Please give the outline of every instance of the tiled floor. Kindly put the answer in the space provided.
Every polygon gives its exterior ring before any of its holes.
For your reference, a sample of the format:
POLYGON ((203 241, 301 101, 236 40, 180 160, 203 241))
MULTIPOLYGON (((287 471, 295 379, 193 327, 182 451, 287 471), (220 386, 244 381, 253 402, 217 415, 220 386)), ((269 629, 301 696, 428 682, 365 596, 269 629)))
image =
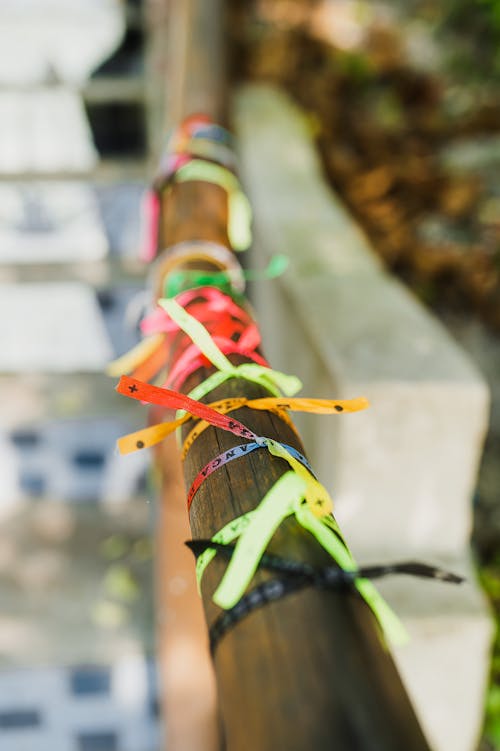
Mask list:
MULTIPOLYGON (((86 109, 85 81, 118 44, 125 26, 124 3, 116 0, 6 0, 0 9, 0 388, 4 396, 0 405, 0 742, 5 751, 156 751, 160 748, 152 609, 152 526, 155 514, 146 478, 148 456, 127 459, 114 453, 116 437, 144 423, 144 408, 121 401, 103 370, 107 362, 137 342, 137 311, 141 308, 142 271, 136 261, 142 183, 120 163, 120 153, 112 155, 123 181, 99 177, 101 158, 86 109), (21 57, 15 52, 21 44, 26 53, 21 57)), ((129 68, 137 85, 137 64, 129 68)))

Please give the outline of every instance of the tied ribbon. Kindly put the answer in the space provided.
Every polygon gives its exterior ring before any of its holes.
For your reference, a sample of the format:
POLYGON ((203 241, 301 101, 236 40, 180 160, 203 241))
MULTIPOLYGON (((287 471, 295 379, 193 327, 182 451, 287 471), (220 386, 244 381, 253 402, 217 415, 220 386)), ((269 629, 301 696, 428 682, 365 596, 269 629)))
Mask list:
POLYGON ((205 116, 197 116, 187 118, 166 137, 166 144, 161 155, 158 168, 154 182, 155 187, 159 192, 175 170, 172 160, 177 157, 189 157, 193 154, 211 159, 215 161, 220 161, 228 167, 235 166, 235 157, 233 151, 233 139, 231 133, 205 116), (211 153, 206 153, 208 149, 211 153))
MULTIPOLYGON (((187 505, 189 510, 195 495, 202 484, 208 477, 218 469, 224 466, 230 462, 261 448, 269 448, 268 443, 269 439, 263 439, 261 443, 253 442, 239 445, 227 450, 208 463, 198 474, 195 478, 191 486, 187 496, 187 505)), ((288 455, 295 459, 302 465, 306 467, 309 473, 313 474, 313 469, 305 457, 294 448, 285 444, 280 444, 285 450, 288 455)))
POLYGON ((171 409, 178 409, 189 413, 194 416, 204 419, 214 426, 230 432, 240 437, 251 440, 258 441, 259 437, 240 422, 216 411, 210 407, 183 394, 169 389, 156 387, 123 374, 116 388, 116 392, 137 400, 171 409))
POLYGON ((209 241, 197 240, 176 243, 162 250, 158 269, 163 285, 163 280, 172 273, 174 269, 190 264, 206 262, 210 264, 210 271, 212 266, 227 273, 231 281, 231 286, 235 294, 244 292, 245 286, 245 281, 242 268, 234 254, 227 246, 209 241))
POLYGON ((304 496, 312 511, 317 517, 322 517, 332 513, 333 509, 333 503, 331 498, 326 489, 303 464, 293 455, 289 452, 288 447, 272 439, 266 439, 266 446, 271 454, 286 461, 295 472, 305 482, 305 489, 304 496))
MULTIPOLYGON (((121 454, 127 454, 144 448, 148 448, 157 444, 184 424, 193 418, 187 412, 183 417, 177 420, 156 424, 119 438, 117 442, 118 449, 121 454)), ((205 406, 207 406, 222 414, 235 410, 242 406, 252 406, 252 401, 244 397, 239 397, 230 399, 220 400, 205 406)), ((293 428, 292 424, 285 412, 269 407, 269 411, 274 411, 293 428)), ((198 425, 203 425, 205 429, 210 423, 204 420, 198 423, 198 425)))
POLYGON ((258 436, 239 421, 217 412, 203 403, 198 402, 183 394, 170 390, 149 385, 128 376, 122 376, 116 388, 119 393, 138 400, 164 407, 183 410, 195 416, 206 420, 215 426, 266 447, 273 455, 286 460, 303 481, 305 489, 305 497, 314 513, 321 517, 331 512, 333 504, 327 491, 310 473, 284 446, 269 438, 258 436))
POLYGON ((139 243, 139 257, 142 262, 149 263, 154 259, 157 253, 159 241, 160 203, 160 199, 156 192, 151 189, 147 189, 143 195, 141 205, 141 235, 139 243))
MULTIPOLYGON (((164 297, 175 297, 187 288, 205 287, 206 286, 218 288, 224 291, 231 291, 233 295, 239 293, 233 289, 232 275, 225 271, 212 272, 193 269, 186 269, 173 272, 166 277, 164 285, 164 297)), ((243 270, 243 276, 245 280, 250 281, 274 279, 282 275, 288 267, 289 261, 286 256, 278 254, 272 257, 267 267, 263 270, 243 270)))
MULTIPOLYGON (((234 302, 232 298, 216 289, 206 288, 197 290, 189 290, 179 295, 179 300, 182 305, 188 305, 197 318, 208 323, 215 322, 215 332, 226 338, 239 333, 238 345, 246 349, 255 349, 261 340, 256 326, 248 313, 234 302), (205 299, 201 302, 196 300, 201 297, 205 299)), ((141 328, 146 338, 128 352, 108 365, 106 372, 111 376, 118 376, 124 373, 130 373, 143 365, 151 358, 155 357, 155 363, 160 361, 160 367, 166 364, 168 353, 168 342, 163 335, 172 334, 179 330, 179 326, 162 308, 158 308, 141 322, 141 328), (157 354, 160 349, 162 354, 157 354)), ((148 376, 136 371, 135 376, 140 380, 148 380, 148 376)), ((151 368, 146 368, 146 372, 150 374, 151 368)), ((160 369, 153 370, 153 375, 160 369)), ((265 361, 260 364, 266 365, 265 361)))
POLYGON ((190 338, 193 342, 218 371, 209 376, 206 380, 193 389, 188 396, 195 400, 200 399, 230 378, 242 378, 261 385, 276 396, 280 396, 280 390, 288 396, 293 396, 303 386, 298 378, 264 367, 255 363, 244 363, 235 367, 220 350, 215 343, 206 328, 183 308, 176 300, 161 298, 159 303, 169 315, 190 338))
POLYGON ((176 182, 199 181, 209 182, 218 186, 225 190, 228 196, 228 236, 231 244, 236 251, 242 251, 249 247, 252 239, 250 227, 252 218, 252 213, 249 201, 242 190, 239 181, 233 173, 224 167, 199 159, 193 159, 179 167, 173 176, 176 182))
POLYGON ((187 117, 168 135, 165 149, 166 153, 180 152, 184 151, 189 140, 193 138, 207 139, 214 142, 223 144, 229 147, 233 146, 233 137, 231 133, 222 126, 214 122, 208 115, 202 114, 195 114, 187 117))
POLYGON ((203 121, 199 120, 191 123, 185 130, 186 133, 193 138, 208 139, 215 142, 222 143, 230 147, 233 147, 233 136, 227 129, 207 119, 203 121))
POLYGON ((106 368, 106 373, 112 377, 117 377, 127 372, 130 372, 143 363, 149 358, 155 355, 158 350, 165 342, 164 334, 156 334, 143 340, 131 350, 109 364, 106 368))
MULTIPOLYGON (((368 400, 363 397, 347 400, 331 400, 308 398, 280 398, 268 397, 249 400, 243 397, 234 399, 234 405, 227 407, 226 411, 231 411, 246 406, 254 409, 274 412, 281 419, 287 416, 286 410, 307 412, 317 414, 339 414, 343 412, 353 413, 365 409, 370 406, 368 400)), ((199 421, 192 429, 185 439, 180 458, 184 459, 194 442, 210 424, 205 421, 199 421)), ((224 403, 228 405, 229 399, 224 403)), ((288 424, 293 425, 289 419, 288 424)))
POLYGON ((200 136, 196 136, 188 140, 185 140, 178 151, 165 156, 162 162, 162 172, 158 180, 157 184, 163 184, 171 178, 179 168, 180 165, 178 160, 182 159, 181 164, 187 163, 188 160, 199 158, 199 159, 217 163, 225 168, 234 172, 236 169, 236 158, 232 149, 225 145, 200 136))
MULTIPOLYGON (((331 516, 319 520, 304 503, 305 481, 294 472, 286 472, 271 488, 255 510, 233 520, 213 536, 213 542, 228 545, 238 538, 231 560, 220 583, 213 596, 213 601, 220 607, 227 610, 235 606, 249 585, 257 569, 271 538, 285 518, 294 515, 298 523, 310 532, 342 569, 355 572, 358 567, 341 536, 337 524, 331 516)), ((408 639, 406 631, 397 617, 369 580, 361 578, 355 580, 355 586, 374 614, 389 641, 400 645, 408 639)), ((196 566, 197 579, 199 584, 206 568, 217 552, 215 548, 207 548, 198 558, 196 566)))
MULTIPOLYGON (((243 407, 273 412, 286 421, 289 426, 293 426, 284 410, 304 411, 319 414, 339 414, 343 412, 354 412, 368 408, 369 402, 364 398, 360 398, 348 400, 331 400, 300 398, 269 398, 249 399, 245 397, 235 397, 214 402, 207 406, 222 414, 230 412, 243 407)), ((191 415, 187 414, 178 420, 156 424, 127 435, 118 440, 118 447, 121 454, 127 454, 139 449, 148 448, 160 442, 179 427, 191 419, 191 415)), ((201 420, 194 427, 185 440, 182 452, 183 459, 196 438, 211 424, 205 420, 201 420)))
MULTIPOLYGON (((189 307, 190 312, 199 322, 206 323, 220 320, 221 315, 241 323, 241 329, 253 323, 250 314, 234 302, 233 298, 216 288, 204 287, 187 290, 179 294, 177 301, 184 308, 189 307)), ((149 335, 156 333, 170 333, 179 329, 179 325, 161 307, 157 307, 154 312, 144 319, 141 323, 142 334, 149 335)))
MULTIPOLYGON (((193 344, 185 350, 178 359, 170 372, 166 385, 169 387, 175 387, 178 391, 191 374, 200 368, 210 366, 210 363, 204 355, 200 354, 197 346, 193 344)), ((230 338, 214 336, 213 340, 217 345, 223 354, 238 354, 251 360, 261 366, 266 368, 270 367, 268 362, 255 349, 260 343, 260 339, 255 343, 240 340, 236 342, 230 338)), ((254 331, 258 332, 256 326, 254 331)))

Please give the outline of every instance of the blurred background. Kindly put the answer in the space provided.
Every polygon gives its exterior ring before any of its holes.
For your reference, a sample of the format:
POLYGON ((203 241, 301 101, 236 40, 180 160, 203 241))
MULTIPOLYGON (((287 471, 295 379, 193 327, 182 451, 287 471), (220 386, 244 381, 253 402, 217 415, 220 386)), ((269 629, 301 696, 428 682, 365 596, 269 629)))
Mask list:
POLYGON ((144 271, 137 263, 141 195, 146 178, 147 131, 144 98, 144 36, 141 3, 106 0, 8 0, 0 4, 0 306, 2 310, 0 367, 2 395, 0 409, 0 747, 9 751, 152 751, 160 746, 152 618, 152 561, 153 495, 147 490, 145 455, 126 461, 114 453, 115 438, 144 421, 145 414, 117 396, 104 370, 106 363, 136 343, 144 271))
MULTIPOLYGON (((140 229, 140 200, 159 143, 156 101, 165 83, 153 62, 151 22, 162 3, 125 0, 1 0, 0 11, 0 267, 0 468, 0 747, 14 751, 157 751, 161 746, 154 634, 152 568, 155 497, 144 453, 120 458, 114 451, 115 438, 144 424, 145 409, 117 396, 103 368, 137 341, 146 272, 137 260, 140 229)), ((492 393, 491 421, 474 498, 474 549, 482 583, 498 619, 500 612, 500 207, 500 2, 496 0, 389 0, 385 3, 348 0, 228 0, 228 49, 232 87, 249 80, 278 84, 305 110, 326 177, 389 270, 399 277, 444 324, 485 374, 492 393)), ((480 751, 500 750, 500 643, 495 645, 480 751)))

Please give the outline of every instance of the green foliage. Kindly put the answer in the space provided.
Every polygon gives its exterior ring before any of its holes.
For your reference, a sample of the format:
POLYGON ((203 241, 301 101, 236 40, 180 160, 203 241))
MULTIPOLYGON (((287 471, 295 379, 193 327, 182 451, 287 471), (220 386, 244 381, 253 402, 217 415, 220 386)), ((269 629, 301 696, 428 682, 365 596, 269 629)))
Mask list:
POLYGON ((489 15, 490 21, 493 27, 500 31, 500 0, 475 0, 480 5, 486 6, 487 11, 489 15))
POLYGON ((493 607, 497 630, 493 650, 490 681, 485 710, 484 736, 496 751, 500 751, 500 554, 497 554, 494 560, 486 566, 480 568, 480 575, 481 583, 488 596, 493 607))
POLYGON ((500 80, 500 0, 455 0, 449 4, 445 11, 440 31, 446 36, 455 39, 454 51, 451 55, 449 61, 452 70, 457 72, 468 78, 483 81, 500 80))

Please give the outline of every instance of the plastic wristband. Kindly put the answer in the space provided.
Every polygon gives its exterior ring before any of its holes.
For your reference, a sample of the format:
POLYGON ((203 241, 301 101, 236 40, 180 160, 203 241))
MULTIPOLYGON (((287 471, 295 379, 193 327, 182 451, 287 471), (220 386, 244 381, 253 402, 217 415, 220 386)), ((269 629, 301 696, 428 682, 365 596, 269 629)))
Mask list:
POLYGON ((215 142, 224 144, 231 148, 234 146, 234 138, 230 131, 216 123, 204 121, 192 122, 187 131, 193 138, 199 138, 208 139, 215 142))
POLYGON ((178 266, 189 262, 202 261, 212 264, 228 274, 231 282, 231 287, 238 293, 243 293, 245 289, 245 280, 242 268, 232 251, 224 245, 201 240, 195 241, 183 242, 170 246, 159 253, 154 273, 162 280, 158 293, 160 294, 165 278, 178 266))
POLYGON ((192 399, 199 400, 215 388, 230 378, 241 378, 257 383, 270 391, 274 396, 279 396, 281 391, 290 397, 300 389, 302 385, 299 379, 261 366, 254 363, 245 363, 234 367, 219 349, 204 326, 192 316, 174 300, 164 298, 159 300, 160 304, 207 358, 218 370, 191 391, 189 395, 192 399))
POLYGON ((317 514, 324 515, 330 512, 332 504, 327 492, 297 460, 280 444, 270 439, 258 436, 239 421, 221 414, 205 405, 177 392, 149 385, 127 376, 122 376, 116 389, 120 393, 135 399, 169 408, 176 408, 207 420, 213 425, 228 431, 243 438, 251 440, 268 448, 270 452, 286 460, 304 480, 305 494, 308 502, 317 514))
POLYGON ((179 167, 173 177, 176 183, 192 181, 202 181, 217 185, 226 191, 228 196, 228 236, 232 247, 237 251, 246 250, 250 245, 252 240, 250 227, 252 218, 252 213, 250 203, 242 190, 239 182, 235 175, 224 167, 200 159, 193 159, 179 167))
POLYGON ((208 139, 213 142, 223 144, 233 149, 234 144, 234 139, 231 133, 226 129, 213 121, 210 117, 203 114, 198 114, 187 118, 167 136, 164 152, 166 154, 183 151, 189 139, 194 138, 208 139))
MULTIPOLYGON (((260 560, 273 534, 284 519, 293 513, 299 524, 309 531, 343 570, 357 571, 356 563, 345 543, 335 530, 325 523, 326 519, 318 519, 303 502, 304 485, 302 479, 293 472, 287 472, 274 485, 254 511, 232 521, 216 534, 212 540, 226 544, 239 538, 229 565, 213 597, 214 602, 224 609, 233 608, 243 595, 257 569, 260 560)), ((368 579, 355 580, 356 587, 376 617, 388 640, 395 644, 403 644, 408 638, 406 631, 400 621, 368 579)), ((197 560, 197 575, 199 583, 204 570, 217 552, 207 550, 197 560)))
POLYGON ((131 375, 141 381, 150 381, 168 366, 169 352, 169 344, 167 339, 165 336, 163 343, 148 357, 139 364, 131 371, 131 375))
MULTIPOLYGON (((364 398, 348 400, 326 400, 301 398, 288 400, 281 398, 266 398, 250 400, 244 396, 215 401, 207 406, 223 414, 245 407, 261 410, 271 411, 283 420, 294 430, 293 424, 284 409, 310 412, 318 414, 339 414, 343 412, 353 412, 368 408, 369 402, 364 398)), ((191 419, 191 415, 187 414, 179 420, 161 423, 147 427, 118 439, 118 446, 120 453, 124 454, 155 445, 173 432, 177 428, 191 419)), ((211 423, 201 419, 188 435, 184 443, 182 451, 182 459, 186 457, 187 452, 198 437, 211 423)))
POLYGON ((142 341, 131 350, 122 356, 110 363, 106 368, 106 373, 113 377, 119 376, 125 373, 132 371, 162 347, 165 342, 165 338, 163 334, 155 334, 142 341))
MULTIPOLYGON (((198 158, 216 163, 233 172, 237 169, 237 162, 235 154, 231 148, 224 144, 199 135, 195 135, 183 143, 181 149, 178 153, 187 155, 191 158, 198 158)), ((169 160, 165 160, 166 169, 160 180, 164 182, 169 178, 172 173, 168 170, 169 160)))
POLYGON ((237 420, 220 413, 206 405, 178 392, 168 389, 156 387, 125 375, 122 375, 116 388, 117 392, 134 399, 159 406, 184 411, 192 415, 208 421, 214 426, 230 432, 245 439, 259 441, 259 437, 237 420))
MULTIPOLYGON (((231 279, 227 273, 222 271, 212 273, 200 270, 194 270, 187 269, 172 272, 166 279, 163 292, 165 297, 174 297, 184 290, 188 288, 207 286, 217 287, 224 291, 228 291, 232 289, 231 279)), ((287 257, 283 255, 276 255, 271 258, 267 267, 263 270, 244 270, 243 273, 245 279, 249 281, 271 279, 276 278, 283 274, 288 266, 289 262, 287 257)))
MULTIPOLYGON (((121 454, 127 454, 144 448, 148 448, 155 445, 164 439, 178 428, 193 418, 190 414, 186 414, 181 418, 174 421, 165 422, 150 426, 119 438, 117 442, 118 449, 121 454)), ((244 397, 235 398, 220 400, 207 405, 222 414, 226 414, 243 406, 251 406, 251 401, 244 397)), ((283 420, 287 423, 292 430, 296 431, 286 412, 272 408, 272 410, 283 420)), ((210 424, 202 419, 196 425, 203 425, 205 429, 210 424)))
POLYGON ((253 441, 267 447, 271 453, 286 460, 304 480, 305 492, 307 500, 314 512, 320 515, 326 515, 331 511, 332 505, 331 500, 325 488, 279 443, 269 438, 258 436, 239 421, 219 413, 202 403, 195 401, 188 396, 168 389, 164 389, 149 385, 128 376, 122 376, 116 389, 120 393, 135 399, 160 406, 182 410, 208 421, 213 425, 246 439, 253 441))
MULTIPOLYGON (((233 319, 240 324, 239 328, 235 325, 232 333, 239 333, 251 325, 256 326, 249 312, 237 304, 230 296, 215 288, 209 287, 200 287, 200 288, 185 290, 178 295, 177 301, 182 307, 189 309, 189 313, 201 323, 220 322, 222 314, 229 320, 233 319)), ((156 333, 165 333, 178 330, 179 326, 165 311, 163 307, 159 306, 141 322, 142 333, 147 336, 156 333)))
MULTIPOLYGON (((210 364, 204 355, 200 354, 198 349, 195 345, 191 345, 188 349, 184 351, 171 370, 166 384, 168 387, 179 390, 190 375, 200 368, 210 366, 210 364)), ((236 354, 243 356, 264 367, 269 368, 269 363, 261 355, 252 349, 248 348, 233 340, 215 336, 214 341, 225 355, 236 354)))
MULTIPOLYGON (((222 453, 214 459, 209 462, 198 474, 193 481, 187 495, 187 505, 189 511, 194 497, 205 479, 218 469, 235 459, 245 456, 254 451, 263 448, 267 448, 267 444, 260 442, 252 442, 236 446, 222 453)), ((312 474, 313 470, 306 458, 297 450, 287 444, 283 444, 284 448, 293 458, 301 463, 312 474)))
MULTIPOLYGON (((230 411, 245 406, 255 409, 273 412, 297 432, 291 421, 284 410, 301 411, 318 414, 339 414, 343 412, 355 412, 365 409, 370 406, 368 400, 362 397, 357 399, 345 400, 331 400, 300 398, 287 399, 283 398, 269 398, 265 398, 248 400, 243 398, 236 400, 230 411)), ((185 459, 187 453, 195 441, 210 424, 205 421, 199 421, 192 429, 185 439, 180 458, 185 459)))
POLYGON ((141 204, 141 209, 139 251, 139 259, 146 263, 150 263, 155 257, 158 252, 160 212, 161 208, 160 199, 157 193, 151 189, 147 189, 143 194, 141 204))

